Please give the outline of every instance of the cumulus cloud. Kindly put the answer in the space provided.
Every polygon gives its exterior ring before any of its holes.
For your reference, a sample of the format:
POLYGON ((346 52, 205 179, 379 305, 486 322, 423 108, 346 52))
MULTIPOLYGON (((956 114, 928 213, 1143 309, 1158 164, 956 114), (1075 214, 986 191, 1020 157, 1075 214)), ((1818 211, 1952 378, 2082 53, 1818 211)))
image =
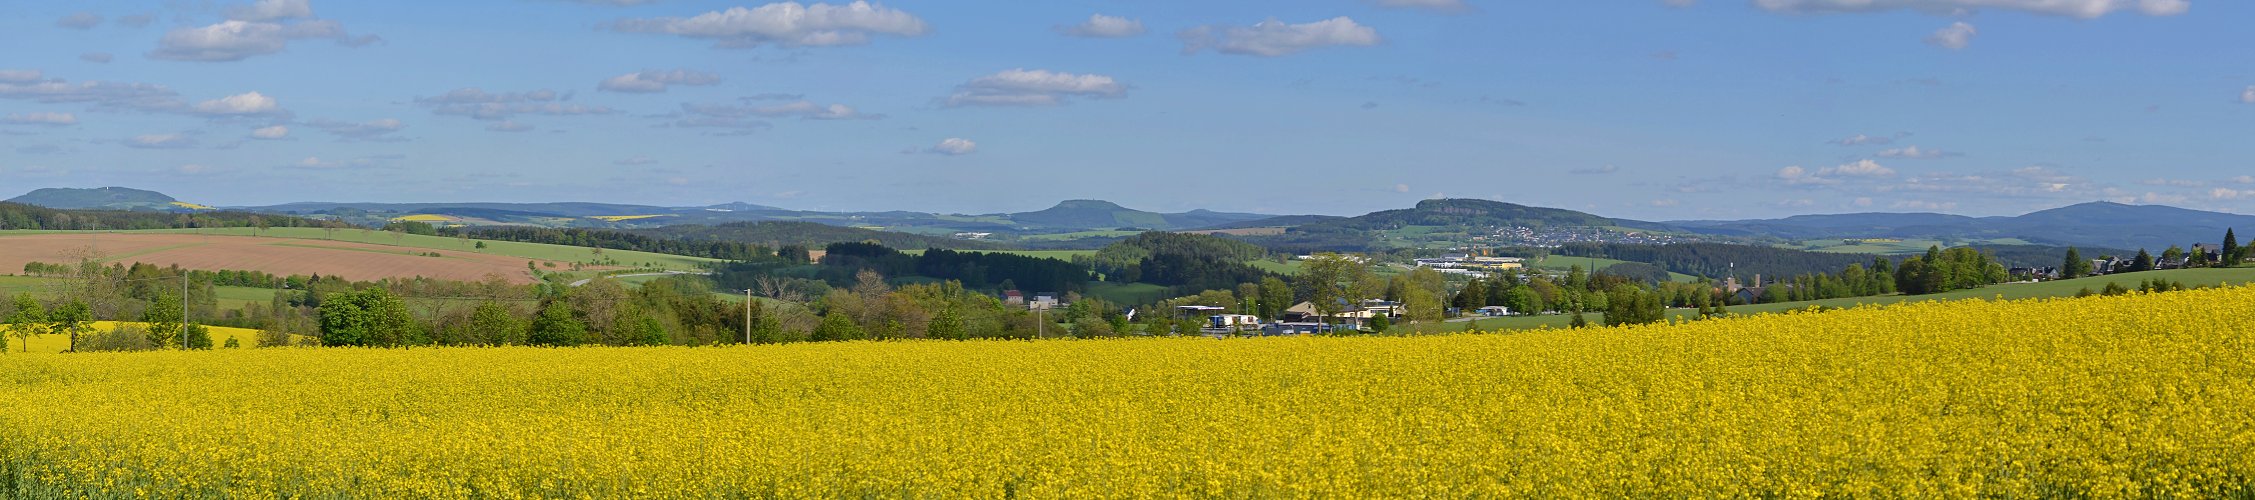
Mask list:
POLYGON ((151 134, 137 136, 126 140, 125 144, 130 147, 148 149, 177 149, 190 147, 194 146, 194 139, 182 134, 151 134))
POLYGON ((2244 90, 2240 95, 2240 102, 2248 104, 2255 104, 2255 85, 2251 85, 2244 90))
POLYGON ((1288 24, 1272 18, 1249 27, 1209 25, 1188 29, 1179 33, 1178 37, 1184 44, 1184 53, 1193 53, 1209 48, 1221 53, 1265 57, 1278 57, 1317 48, 1341 46, 1372 46, 1382 41, 1376 30, 1359 24, 1346 16, 1303 24, 1288 24))
POLYGON ((1146 33, 1146 29, 1141 21, 1129 18, 1094 14, 1086 21, 1080 24, 1071 26, 1061 26, 1056 29, 1062 33, 1070 36, 1094 38, 1120 38, 1137 36, 1146 33))
POLYGON ((105 64, 111 62, 115 58, 112 54, 104 52, 89 52, 80 54, 79 59, 86 62, 105 64))
POLYGON ((1472 9, 1462 0, 1364 0, 1368 3, 1382 7, 1423 9, 1441 12, 1465 12, 1472 9))
POLYGON ((37 83, 45 81, 43 72, 38 70, 28 70, 0 69, 0 83, 37 83))
POLYGON ((1860 134, 1836 140, 1830 142, 1831 144, 1843 146, 1876 145, 1886 145, 1891 144, 1900 138, 1908 136, 1910 134, 1896 134, 1892 136, 1875 136, 1860 134))
POLYGON ((874 115, 861 113, 851 107, 841 104, 819 105, 809 101, 797 101, 780 105, 756 107, 749 110, 752 115, 768 117, 791 117, 803 119, 822 120, 870 119, 884 118, 882 115, 874 115))
POLYGON ((2239 184, 2255 184, 2255 176, 2241 175, 2231 179, 2231 182, 2239 184))
POLYGON ((1972 25, 1961 21, 1942 28, 1928 36, 1924 41, 1931 45, 1953 50, 1965 49, 1978 34, 1978 30, 1972 25))
POLYGON ((978 145, 973 141, 961 138, 948 138, 925 150, 926 153, 953 156, 967 155, 976 152, 978 145))
POLYGON ((292 19, 309 18, 313 16, 309 3, 305 0, 259 0, 250 5, 233 7, 227 10, 227 17, 232 20, 252 22, 261 22, 292 19))
POLYGON ((1878 156, 1885 158, 1920 159, 1933 159, 1962 156, 1961 154, 1937 149, 1923 149, 1915 145, 1902 148, 1889 149, 1879 152, 1878 156))
POLYGON ((665 34, 711 41, 719 48, 748 48, 771 44, 782 46, 836 46, 865 44, 876 35, 910 37, 923 35, 928 29, 924 21, 906 12, 861 1, 843 5, 820 3, 805 5, 795 2, 772 3, 749 9, 738 7, 706 13, 687 18, 673 17, 622 20, 612 24, 611 28, 619 32, 665 34))
POLYGON ((255 129, 250 133, 253 138, 265 140, 279 140, 287 137, 290 131, 286 126, 278 125, 255 129))
POLYGON ((287 116, 288 112, 264 94, 253 92, 191 104, 174 91, 161 85, 96 81, 76 82, 44 77, 41 72, 34 70, 0 70, 0 100, 12 99, 51 104, 65 103, 86 104, 101 110, 181 114, 216 119, 236 118, 246 116, 287 116))
POLYGON ((184 27, 169 31, 159 40, 158 47, 146 55, 154 59, 203 62, 226 62, 282 52, 292 41, 315 39, 332 40, 342 46, 357 47, 379 42, 382 38, 372 35, 352 36, 337 21, 314 19, 310 6, 305 0, 261 0, 250 5, 229 8, 227 21, 200 27, 184 27))
POLYGON ((717 84, 722 80, 718 75, 682 69, 668 71, 648 70, 625 74, 606 79, 598 84, 598 90, 603 91, 627 93, 665 93, 671 85, 703 86, 717 84))
POLYGON ((1872 160, 1867 159, 1856 162, 1828 168, 1821 170, 1818 175, 1829 177, 1833 176, 1850 177, 1886 177, 1895 175, 1897 172, 1872 160))
POLYGON ((59 19, 55 22, 56 26, 70 29, 87 30, 98 26, 105 19, 101 16, 90 12, 77 12, 59 19))
POLYGON ((526 92, 514 92, 492 93, 475 87, 457 89, 439 96, 415 98, 414 103, 431 109, 434 114, 470 117, 474 119, 492 121, 505 120, 517 115, 531 114, 561 116, 610 114, 616 111, 608 107, 580 105, 568 102, 569 96, 551 90, 543 89, 526 92))
POLYGON ((11 124, 55 126, 63 126, 76 125, 78 121, 75 115, 69 113, 47 112, 35 112, 31 113, 13 113, 8 115, 0 121, 11 124))
POLYGON ((1775 178, 1789 185, 1810 185, 1825 186, 1842 184, 1847 178, 1874 178, 1891 177, 1896 175, 1896 171, 1871 160, 1862 160, 1856 162, 1812 171, 1800 166, 1789 166, 1781 168, 1774 174, 1775 178))
POLYGON ((380 119, 366 122, 351 122, 331 120, 316 120, 304 123, 305 125, 337 136, 340 140, 351 141, 374 141, 393 140, 389 135, 404 129, 404 124, 398 119, 380 119))
POLYGON ((1912 10, 1941 15, 1984 9, 2014 10, 2042 14, 2068 16, 2082 18, 2096 18, 2120 11, 2134 11, 2142 14, 2158 16, 2178 15, 2187 12, 2190 6, 2190 0, 1753 0, 1756 6, 1770 11, 1804 13, 1839 12, 1869 12, 1899 10, 1912 10))
POLYGON ((254 91, 218 99, 203 101, 191 107, 193 113, 212 116, 237 116, 275 114, 282 111, 275 99, 254 91))
POLYGON ((1116 98, 1125 96, 1128 87, 1108 76, 1089 74, 1076 74, 1043 70, 1027 70, 1022 68, 1004 71, 972 80, 957 87, 955 91, 944 103, 949 106, 1052 106, 1062 104, 1069 98, 1116 98))

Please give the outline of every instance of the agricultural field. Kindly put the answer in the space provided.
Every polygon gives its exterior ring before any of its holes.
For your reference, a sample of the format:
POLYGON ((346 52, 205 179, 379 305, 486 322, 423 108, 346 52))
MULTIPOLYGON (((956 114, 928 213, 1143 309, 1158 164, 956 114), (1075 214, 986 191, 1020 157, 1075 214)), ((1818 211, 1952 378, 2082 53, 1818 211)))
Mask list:
MULTIPOLYGON (((249 228, 205 228, 137 231, 0 231, 0 267, 0 271, 20 269, 25 259, 11 259, 10 255, 29 250, 10 250, 17 238, 33 237, 59 239, 65 247, 78 248, 99 244, 111 261, 162 264, 140 256, 158 250, 180 250, 188 247, 170 248, 140 244, 130 247, 112 247, 139 238, 163 237, 172 238, 200 237, 183 243, 174 239, 171 246, 228 240, 228 248, 251 248, 257 252, 237 258, 275 260, 267 254, 292 247, 319 254, 340 251, 408 256, 418 259, 472 261, 500 272, 514 280, 531 281, 525 265, 528 260, 557 263, 553 267, 543 265, 542 272, 564 271, 574 262, 616 261, 619 268, 648 268, 690 271, 700 270, 713 259, 631 251, 593 249, 585 247, 453 238, 356 229, 272 228, 262 231, 249 228), (415 255, 428 252, 439 253, 440 259, 415 255), (67 245, 72 240, 82 242, 75 246, 67 245), (487 248, 475 247, 482 242, 487 248)), ((412 276, 430 262, 416 262, 417 266, 383 276, 412 276)), ((344 261, 377 257, 338 254, 326 257, 344 261)), ((198 269, 266 270, 234 267, 201 267, 182 262, 183 266, 198 269)), ((299 263, 296 267, 330 265, 324 258, 314 258, 311 263, 299 263)), ((345 271, 320 273, 359 278, 345 271)), ((482 279, 483 272, 458 279, 482 279)), ((68 260, 49 256, 47 263, 68 260)), ((598 266, 594 269, 608 269, 614 266, 598 266)), ((422 276, 450 276, 426 273, 422 276)), ((276 274, 289 273, 267 270, 276 274)))
POLYGON ((260 271, 280 275, 333 275, 355 280, 418 276, 475 282, 492 273, 520 283, 534 282, 523 258, 463 251, 441 252, 362 243, 237 236, 141 232, 91 234, 87 233, 0 234, 0 269, 19 270, 28 262, 64 263, 77 261, 80 250, 92 249, 106 262, 124 263, 139 262, 161 266, 178 265, 187 269, 260 271))
POLYGON ((1418 337, 1183 338, 1053 341, 819 343, 725 348, 276 349, 0 357, 0 469, 0 489, 21 497, 114 497, 160 492, 183 497, 1435 497, 2245 497, 2255 490, 2255 364, 2255 287, 2082 299, 1929 302, 1828 312, 1750 316, 1669 326, 1418 337))
MULTIPOLYGON (((13 354, 46 354, 63 353, 69 349, 70 339, 68 335, 49 334, 33 336, 28 345, 18 338, 9 334, 7 352, 13 354)), ((213 326, 207 326, 212 338, 213 346, 222 346, 231 338, 244 348, 256 347, 260 330, 213 326)), ((95 331, 107 331, 115 329, 122 325, 132 325, 146 327, 147 323, 107 321, 97 321, 90 324, 95 331)), ((7 334, 12 330, 10 325, 0 324, 0 334, 7 334)), ((292 335, 293 342, 303 337, 292 335)))
POLYGON ((1084 296, 1102 299, 1113 304, 1148 304, 1167 299, 1167 287, 1143 283, 1121 283, 1096 281, 1088 283, 1087 288, 1083 293, 1084 296))
MULTIPOLYGON (((1736 314, 1776 313, 1820 307, 1829 308, 1845 308, 1865 305, 1944 300, 1979 299, 2004 300, 2074 296, 2086 288, 2094 292, 2102 290, 2111 282, 2135 290, 2140 281, 2158 279, 2184 283, 2187 287, 2255 285, 2255 268, 2212 269, 2166 270, 2034 283, 2008 283, 1981 288, 1918 296, 1891 295, 1752 305, 1730 306, 1729 311, 1736 314)), ((1572 319, 1569 315, 1493 317, 1469 322, 1399 326, 1407 333, 1441 333, 1474 330, 1512 330, 1567 327, 1572 319)), ((1667 314, 1673 320, 1689 320, 1697 317, 1696 311, 1689 309, 1670 309, 1667 314)), ((1604 315, 1598 311, 1584 314, 1591 323, 1602 323, 1604 315)))

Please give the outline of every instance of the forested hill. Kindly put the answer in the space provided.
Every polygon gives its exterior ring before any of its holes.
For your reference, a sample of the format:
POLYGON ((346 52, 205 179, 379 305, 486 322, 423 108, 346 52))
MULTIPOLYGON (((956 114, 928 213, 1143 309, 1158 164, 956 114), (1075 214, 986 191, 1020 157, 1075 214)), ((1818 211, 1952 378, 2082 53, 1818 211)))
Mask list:
POLYGON ((1816 252, 1760 246, 1707 243, 1693 243, 1661 245, 1609 244, 1576 243, 1565 245, 1551 252, 1559 255, 1613 259, 1651 264, 1671 272, 1721 279, 1732 276, 1748 281, 1758 274, 1773 280, 1790 276, 1836 272, 1851 264, 1871 265, 1878 255, 1816 252))
POLYGON ((172 205, 177 199, 157 192, 119 187, 87 188, 44 188, 36 190, 6 201, 57 209, 153 210, 168 211, 182 208, 172 205))
POLYGON ((794 245, 821 248, 831 243, 852 242, 874 242, 888 247, 908 249, 993 250, 1003 248, 997 244, 970 240, 837 226, 808 222, 775 221, 771 222, 744 222, 715 225, 681 225, 627 231, 632 233, 655 237, 691 241, 712 241, 754 244, 775 247, 794 245))
POLYGON ((0 230, 34 229, 39 230, 121 230, 229 227, 323 227, 327 222, 283 215, 226 212, 171 213, 139 211, 93 210, 63 210, 10 202, 0 202, 0 230))
POLYGON ((1537 207, 1477 199, 1433 199, 1419 202, 1415 208, 1376 212, 1331 223, 1359 229, 1388 229, 1406 226, 1468 226, 1491 227, 1520 226, 1540 227, 1549 226, 1614 226, 1639 227, 1658 226, 1651 223, 1608 218, 1571 210, 1537 207))

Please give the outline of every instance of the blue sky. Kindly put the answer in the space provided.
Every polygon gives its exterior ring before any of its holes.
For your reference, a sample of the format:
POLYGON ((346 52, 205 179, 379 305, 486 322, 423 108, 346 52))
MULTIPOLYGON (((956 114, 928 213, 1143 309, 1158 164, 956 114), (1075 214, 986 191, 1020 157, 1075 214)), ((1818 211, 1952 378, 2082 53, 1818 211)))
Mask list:
POLYGON ((1348 214, 1403 207, 1433 196, 1482 198, 1650 220, 1769 217, 1805 213, 1927 211, 1999 216, 2103 199, 2255 214, 2255 29, 2255 4, 2206 0, 1628 0, 1586 1, 1375 0, 776 3, 681 0, 502 0, 367 2, 292 0, 1 2, 0 30, 0 197, 39 187, 129 185, 208 204, 252 205, 302 201, 584 201, 687 205, 741 201, 804 209, 985 213, 1036 210, 1066 198, 1099 198, 1143 209, 1348 214))

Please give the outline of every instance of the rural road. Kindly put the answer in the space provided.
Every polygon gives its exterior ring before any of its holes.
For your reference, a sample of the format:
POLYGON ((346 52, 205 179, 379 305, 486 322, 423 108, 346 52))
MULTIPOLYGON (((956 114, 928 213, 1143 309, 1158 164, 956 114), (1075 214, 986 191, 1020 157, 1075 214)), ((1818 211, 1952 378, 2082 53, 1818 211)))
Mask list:
MULTIPOLYGON (((667 272, 628 274, 606 276, 609 278, 620 278, 650 276, 687 275, 709 275, 712 273, 704 272, 666 271, 667 272)), ((572 287, 579 287, 591 282, 595 278, 589 278, 576 281, 569 284, 572 287)))

